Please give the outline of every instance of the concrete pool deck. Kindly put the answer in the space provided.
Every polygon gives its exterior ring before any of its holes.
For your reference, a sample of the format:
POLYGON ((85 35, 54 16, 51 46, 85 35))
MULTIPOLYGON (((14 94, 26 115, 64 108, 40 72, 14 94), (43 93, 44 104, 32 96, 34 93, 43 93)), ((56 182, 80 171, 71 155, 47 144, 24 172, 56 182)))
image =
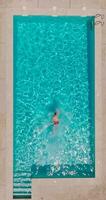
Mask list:
MULTIPOLYGON (((13 93, 12 89, 13 75, 13 28, 12 19, 13 15, 25 15, 29 14, 34 15, 40 14, 49 15, 94 15, 97 13, 102 13, 106 15, 106 1, 98 0, 82 1, 78 0, 76 4, 74 0, 53 0, 46 0, 45 4, 43 0, 31 0, 33 1, 25 0, 21 0, 19 3, 19 0, 1 0, 0 3, 0 64, 1 68, 0 79, 0 97, 1 101, 0 112, 0 189, 1 199, 6 200, 12 200, 13 192, 13 144, 12 131, 13 93)), ((96 178, 86 179, 32 179, 32 200, 79 200, 77 199, 86 200, 104 200, 106 195, 106 174, 105 170, 106 162, 106 128, 105 124, 106 120, 106 94, 105 90, 106 84, 106 67, 105 69, 106 61, 106 24, 102 27, 100 24, 96 26, 95 58, 96 56, 95 65, 95 72, 96 86, 95 90, 96 106, 96 145, 96 178)))

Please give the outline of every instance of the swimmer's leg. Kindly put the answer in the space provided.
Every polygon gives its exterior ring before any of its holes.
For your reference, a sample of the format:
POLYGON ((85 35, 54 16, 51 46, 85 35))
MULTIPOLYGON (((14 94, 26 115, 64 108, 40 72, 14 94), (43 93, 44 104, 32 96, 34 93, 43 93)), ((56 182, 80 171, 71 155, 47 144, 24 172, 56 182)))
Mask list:
POLYGON ((40 132, 42 132, 49 128, 52 124, 53 123, 47 123, 49 124, 45 124, 40 130, 40 132))
POLYGON ((41 134, 42 133, 50 127, 52 126, 52 123, 48 123, 46 124, 45 124, 41 127, 37 127, 35 131, 34 132, 41 134))
POLYGON ((58 130, 58 125, 54 125, 53 128, 53 134, 57 134, 58 130))

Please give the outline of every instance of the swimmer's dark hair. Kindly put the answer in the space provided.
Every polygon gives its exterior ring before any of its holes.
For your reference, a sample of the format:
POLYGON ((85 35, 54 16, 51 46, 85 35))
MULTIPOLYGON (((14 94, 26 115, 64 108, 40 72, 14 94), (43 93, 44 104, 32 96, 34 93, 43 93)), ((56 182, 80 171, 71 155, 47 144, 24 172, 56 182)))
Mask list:
POLYGON ((54 115, 57 115, 57 112, 55 112, 54 115))

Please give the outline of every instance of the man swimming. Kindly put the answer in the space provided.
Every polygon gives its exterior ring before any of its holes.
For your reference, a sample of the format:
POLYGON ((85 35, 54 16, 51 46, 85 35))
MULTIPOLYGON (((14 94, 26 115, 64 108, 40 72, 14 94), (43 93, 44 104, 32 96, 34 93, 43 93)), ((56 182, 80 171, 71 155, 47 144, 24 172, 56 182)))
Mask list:
POLYGON ((54 125, 58 125, 59 123, 58 113, 56 111, 53 116, 53 121, 54 125))
POLYGON ((52 127, 53 131, 53 133, 56 133, 57 131, 58 126, 55 126, 59 124, 59 116, 60 112, 58 111, 59 112, 55 111, 53 117, 52 118, 52 122, 50 122, 46 124, 43 125, 42 123, 42 127, 37 127, 35 131, 35 132, 42 133, 47 129, 50 127, 52 127))

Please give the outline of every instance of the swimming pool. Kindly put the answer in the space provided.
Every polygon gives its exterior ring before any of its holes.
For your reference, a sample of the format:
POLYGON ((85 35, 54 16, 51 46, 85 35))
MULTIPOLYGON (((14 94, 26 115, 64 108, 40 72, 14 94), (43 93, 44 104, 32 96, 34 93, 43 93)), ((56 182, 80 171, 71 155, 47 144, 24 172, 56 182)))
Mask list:
POLYGON ((94 17, 66 16, 55 17, 47 16, 14 16, 14 143, 14 156, 13 160, 14 164, 14 197, 31 197, 31 178, 70 178, 95 177, 95 122, 94 124, 95 118, 94 71, 94 17), (53 114, 57 109, 59 113, 59 125, 56 127, 53 126, 52 120, 53 114))

